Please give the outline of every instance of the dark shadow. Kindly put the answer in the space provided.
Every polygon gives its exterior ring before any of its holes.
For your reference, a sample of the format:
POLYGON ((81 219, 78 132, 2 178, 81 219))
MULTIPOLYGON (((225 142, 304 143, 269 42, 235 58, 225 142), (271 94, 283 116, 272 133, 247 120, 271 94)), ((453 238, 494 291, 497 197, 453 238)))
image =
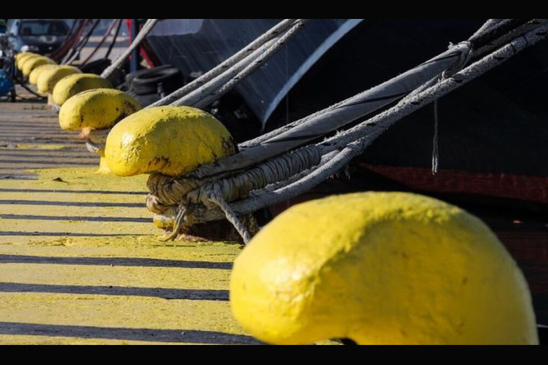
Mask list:
POLYGON ((65 337, 135 341, 185 343, 208 344, 228 344, 259 345, 263 343, 249 336, 210 331, 190 330, 180 329, 176 330, 164 329, 127 328, 105 327, 77 326, 18 323, 0 322, 0 334, 5 335, 23 335, 40 336, 65 337))
POLYGON ((0 292, 9 293, 44 293, 67 294, 92 295, 152 297, 173 300, 198 300, 225 301, 229 301, 229 294, 228 290, 210 290, 188 289, 141 288, 135 287, 95 286, 52 285, 42 284, 6 283, 0 282, 0 292))
POLYGON ((90 207, 116 207, 139 208, 144 208, 146 204, 142 203, 118 203, 96 202, 75 202, 53 201, 27 200, 0 200, 0 205, 26 205, 49 206, 67 206, 90 207))
POLYGON ((117 195, 144 195, 142 196, 149 194, 146 192, 139 192, 117 191, 113 191, 91 190, 71 190, 53 189, 49 190, 47 189, 16 189, 0 188, 0 192, 28 193, 64 193, 87 194, 94 194, 117 195))
POLYGON ((75 216, 46 216, 26 215, 4 214, 0 214, 0 219, 28 220, 65 221, 85 221, 108 222, 137 223, 152 223, 152 218, 140 218, 118 217, 97 217, 75 216))
POLYGON ((107 257, 50 257, 38 256, 16 255, 6 255, 0 254, 0 264, 13 263, 20 264, 49 264, 72 265, 109 266, 145 267, 180 268, 215 269, 232 270, 232 263, 228 262, 187 261, 174 260, 143 258, 107 257))
POLYGON ((129 236, 133 237, 142 236, 151 236, 153 235, 133 234, 103 234, 85 233, 63 232, 32 232, 10 231, 0 231, 0 236, 16 236, 41 237, 39 236, 48 237, 57 237, 61 236, 72 237, 122 237, 129 236))
POLYGON ((42 153, 15 153, 5 152, 5 150, 0 150, 0 156, 3 157, 28 158, 56 158, 63 157, 61 158, 83 159, 88 160, 99 161, 100 160, 99 156, 89 153, 89 151, 87 155, 84 155, 80 152, 75 152, 71 153, 63 150, 59 150, 63 152, 61 153, 54 154, 50 152, 46 154, 42 153))
POLYGON ((38 179, 38 175, 34 174, 16 174, 18 175, 12 174, 1 174, 0 172, 0 180, 36 180, 38 179))
POLYGON ((55 166, 62 165, 76 165, 91 166, 95 166, 96 164, 97 163, 86 161, 82 162, 76 161, 77 162, 71 161, 62 162, 58 161, 46 161, 26 160, 0 160, 0 163, 7 164, 28 164, 26 163, 34 164, 55 165, 55 166))

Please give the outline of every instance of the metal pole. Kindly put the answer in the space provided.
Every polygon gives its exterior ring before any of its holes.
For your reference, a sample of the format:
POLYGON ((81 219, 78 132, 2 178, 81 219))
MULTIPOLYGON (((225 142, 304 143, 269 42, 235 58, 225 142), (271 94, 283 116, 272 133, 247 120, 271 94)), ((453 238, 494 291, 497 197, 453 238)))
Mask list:
MULTIPOLYGON (((136 47, 133 51, 131 56, 130 67, 130 72, 132 73, 138 70, 139 67, 140 47, 136 47)), ((138 33, 139 28, 138 25, 138 19, 132 19, 131 22, 131 27, 132 41, 134 41, 138 33)))

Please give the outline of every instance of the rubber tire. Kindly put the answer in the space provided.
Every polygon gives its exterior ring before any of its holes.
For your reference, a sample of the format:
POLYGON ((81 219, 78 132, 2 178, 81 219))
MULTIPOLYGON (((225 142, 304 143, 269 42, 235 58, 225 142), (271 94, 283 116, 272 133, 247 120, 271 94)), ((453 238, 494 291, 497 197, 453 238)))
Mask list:
POLYGON ((162 83, 164 92, 167 94, 183 86, 184 80, 181 71, 173 67, 167 67, 165 68, 155 68, 139 74, 134 77, 131 83, 131 87, 134 92, 139 95, 146 95, 158 92, 158 84, 162 83))
POLYGON ((112 64, 111 60, 106 58, 102 58, 91 62, 85 65, 80 67, 80 70, 84 73, 89 73, 99 75, 108 67, 112 64))
POLYGON ((146 107, 151 104, 159 100, 161 99, 157 93, 153 93, 144 95, 139 95, 132 91, 128 91, 127 93, 140 103, 142 107, 146 107))
MULTIPOLYGON (((125 80, 126 86, 128 90, 131 90, 133 86, 133 81, 137 76, 150 72, 151 69, 143 69, 130 73, 125 76, 125 80)), ((154 70, 170 68, 173 66, 169 65, 162 65, 164 66, 159 66, 153 69, 156 69, 154 70)), ((153 91, 156 92, 156 91, 157 90, 153 91)))

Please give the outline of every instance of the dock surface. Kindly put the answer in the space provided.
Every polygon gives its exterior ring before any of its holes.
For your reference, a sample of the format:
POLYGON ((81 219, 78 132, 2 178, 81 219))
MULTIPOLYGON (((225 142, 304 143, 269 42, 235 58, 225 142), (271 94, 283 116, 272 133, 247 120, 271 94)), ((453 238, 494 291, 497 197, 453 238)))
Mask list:
POLYGON ((182 242, 162 243, 156 239, 161 232, 152 224, 151 214, 145 209, 146 176, 123 178, 95 174, 99 159, 88 152, 77 134, 61 131, 56 117, 45 103, 2 103, 0 107, 0 344, 256 344, 260 343, 243 332, 231 315, 228 289, 232 262, 240 251, 238 245, 218 242, 204 243, 182 242))

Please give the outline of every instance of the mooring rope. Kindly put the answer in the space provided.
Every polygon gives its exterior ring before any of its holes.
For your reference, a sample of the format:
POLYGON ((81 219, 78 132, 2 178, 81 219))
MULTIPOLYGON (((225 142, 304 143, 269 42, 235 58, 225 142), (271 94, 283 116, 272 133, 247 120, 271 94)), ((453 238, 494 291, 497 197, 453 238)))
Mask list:
MULTIPOLYGON (((418 93, 411 98, 405 98, 393 107, 348 130, 315 145, 320 148, 322 155, 339 151, 332 157, 316 168, 312 173, 304 175, 304 177, 277 190, 264 189, 243 200, 234 202, 230 206, 235 216, 252 212, 298 195, 323 181, 347 164, 354 157, 360 153, 388 128, 393 124, 404 117, 460 87, 507 60, 524 49, 535 44, 546 37, 548 27, 543 24, 516 39, 478 61, 418 93)), ((221 212, 217 212, 213 209, 206 209, 208 218, 217 217, 227 214, 225 209, 221 212)), ((185 213, 190 221, 194 213, 190 210, 185 213)), ((230 177, 227 181, 238 181, 238 178, 230 177)), ((233 199, 230 192, 228 198, 233 199)), ((431 78, 426 81, 431 82, 431 78)), ((230 217, 232 221, 235 217, 230 217)))
MULTIPOLYGON (((214 90, 200 100, 193 104, 194 107, 201 108, 211 104, 236 86, 250 75, 261 66, 269 59, 279 52, 286 44, 288 41, 302 30, 309 20, 305 19, 298 19, 284 34, 277 37, 275 42, 262 53, 258 58, 254 60, 236 75, 216 90, 214 90)), ((183 100, 180 100, 172 105, 185 105, 183 100)))
POLYGON ((109 79, 114 76, 114 72, 124 64, 127 59, 131 54, 140 44, 157 23, 160 19, 148 19, 143 26, 139 32, 134 38, 130 46, 126 50, 126 51, 119 56, 110 66, 105 69, 101 75, 104 79, 109 79))
POLYGON ((162 99, 150 105, 151 107, 167 105, 172 103, 205 84, 214 78, 223 73, 240 61, 247 57, 259 48, 263 46, 266 42, 277 37, 281 33, 288 29, 297 19, 285 19, 257 38, 241 50, 195 80, 170 94, 162 99))

